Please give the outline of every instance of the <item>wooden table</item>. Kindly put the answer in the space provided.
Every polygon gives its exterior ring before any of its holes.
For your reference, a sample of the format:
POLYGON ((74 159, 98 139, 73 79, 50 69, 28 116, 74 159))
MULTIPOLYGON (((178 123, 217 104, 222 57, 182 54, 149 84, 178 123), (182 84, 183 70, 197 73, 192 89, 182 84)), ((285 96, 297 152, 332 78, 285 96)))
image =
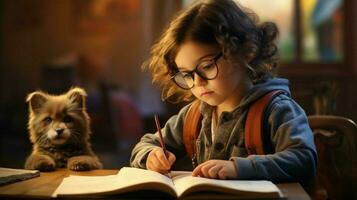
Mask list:
MULTIPOLYGON (((51 198, 51 195, 59 185, 64 178, 70 175, 100 176, 101 175, 111 175, 116 174, 119 170, 95 170, 83 172, 78 172, 70 171, 66 169, 59 169, 53 172, 42 172, 40 177, 35 178, 3 186, 0 187, 0 199, 16 198, 23 199, 33 198, 36 199, 47 199, 51 198)), ((282 183, 277 185, 278 187, 287 198, 288 199, 297 199, 301 200, 306 199, 310 199, 306 192, 304 190, 299 183, 282 183)), ((118 197, 110 197, 110 199, 129 199, 127 197, 116 196, 118 197)))

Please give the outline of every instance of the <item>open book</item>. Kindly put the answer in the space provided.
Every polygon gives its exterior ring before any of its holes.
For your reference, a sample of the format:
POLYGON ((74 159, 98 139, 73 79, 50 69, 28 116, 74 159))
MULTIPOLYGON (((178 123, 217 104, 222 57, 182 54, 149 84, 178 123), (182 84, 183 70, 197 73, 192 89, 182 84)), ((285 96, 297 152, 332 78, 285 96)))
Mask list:
POLYGON ((282 195, 278 188, 272 182, 267 181, 221 180, 211 179, 191 176, 191 172, 181 172, 179 171, 171 173, 171 178, 156 172, 148 170, 127 167, 123 167, 116 175, 100 176, 72 176, 66 177, 52 195, 53 197, 66 196, 90 196, 94 194, 99 195, 122 194, 130 192, 143 191, 159 191, 168 194, 175 198, 198 197, 206 196, 203 198, 205 199, 221 197, 229 198, 231 197, 235 199, 240 198, 280 198, 282 195))

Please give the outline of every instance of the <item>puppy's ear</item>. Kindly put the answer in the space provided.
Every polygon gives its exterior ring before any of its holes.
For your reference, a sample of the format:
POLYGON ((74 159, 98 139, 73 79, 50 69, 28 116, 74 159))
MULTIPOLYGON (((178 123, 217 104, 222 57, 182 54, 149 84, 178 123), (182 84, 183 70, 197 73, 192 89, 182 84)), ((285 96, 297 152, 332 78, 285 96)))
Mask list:
POLYGON ((37 113, 39 110, 48 99, 47 98, 46 94, 40 91, 35 91, 37 92, 30 93, 27 97, 26 102, 30 103, 29 104, 30 111, 37 113))
POLYGON ((68 90, 67 96, 69 100, 79 108, 85 108, 85 102, 87 94, 82 88, 76 87, 74 88, 72 88, 69 92, 68 90))

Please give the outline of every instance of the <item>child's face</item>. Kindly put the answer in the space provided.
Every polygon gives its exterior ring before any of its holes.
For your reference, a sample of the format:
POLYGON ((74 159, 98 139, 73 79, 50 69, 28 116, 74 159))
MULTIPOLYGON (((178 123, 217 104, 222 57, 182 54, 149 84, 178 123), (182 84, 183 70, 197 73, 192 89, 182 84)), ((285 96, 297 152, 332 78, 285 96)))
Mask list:
MULTIPOLYGON (((217 61, 218 73, 217 78, 210 80, 206 80, 194 73, 194 85, 191 91, 196 97, 212 106, 223 106, 228 109, 234 108, 239 104, 240 98, 246 90, 246 88, 250 81, 246 73, 245 67, 238 64, 231 65, 233 64, 221 56, 217 61)), ((180 71, 191 71, 195 69, 195 67, 207 62, 207 61, 211 60, 221 52, 221 50, 218 46, 207 45, 195 42, 188 41, 181 45, 176 56, 175 61, 180 71)))

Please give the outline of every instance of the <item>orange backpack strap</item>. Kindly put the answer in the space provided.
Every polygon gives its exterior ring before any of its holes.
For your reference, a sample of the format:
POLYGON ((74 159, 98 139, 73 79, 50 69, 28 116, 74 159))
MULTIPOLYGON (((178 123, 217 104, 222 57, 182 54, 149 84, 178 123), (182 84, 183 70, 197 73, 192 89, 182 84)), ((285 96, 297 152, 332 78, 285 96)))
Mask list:
POLYGON ((267 149, 269 144, 271 144, 267 142, 269 141, 262 131, 264 127, 264 113, 268 105, 275 96, 286 92, 282 90, 273 90, 263 96, 253 103, 249 108, 245 124, 245 129, 244 133, 245 141, 245 147, 249 155, 254 154, 259 154, 261 155, 267 153, 267 149))
POLYGON ((192 159, 194 154, 195 148, 195 142, 198 136, 201 126, 201 122, 202 116, 200 110, 200 102, 199 100, 195 100, 191 105, 184 121, 183 134, 183 139, 187 154, 192 159))

